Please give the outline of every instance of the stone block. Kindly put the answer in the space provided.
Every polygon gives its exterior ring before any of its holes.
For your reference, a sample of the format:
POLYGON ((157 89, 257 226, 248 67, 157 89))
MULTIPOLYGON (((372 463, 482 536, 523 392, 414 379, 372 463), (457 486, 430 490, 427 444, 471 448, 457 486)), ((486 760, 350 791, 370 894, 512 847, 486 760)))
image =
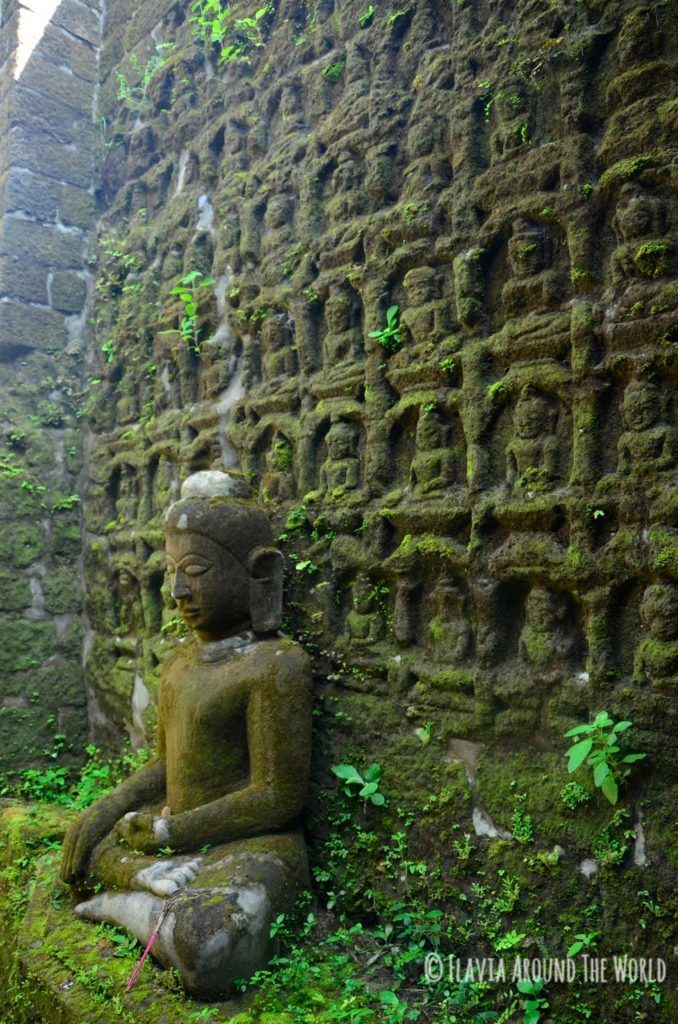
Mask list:
POLYGON ((48 305, 48 298, 47 279, 48 271, 46 267, 31 260, 24 259, 18 260, 0 254, 0 294, 14 298, 44 305, 48 305))
POLYGON ((52 308, 66 314, 72 314, 81 312, 85 303, 87 294, 87 283, 75 273, 56 270, 53 274, 50 290, 51 304, 52 308))
POLYGON ((87 42, 96 47, 100 44, 102 19, 97 9, 91 9, 97 5, 84 4, 78 0, 62 0, 55 12, 52 19, 53 24, 65 30, 74 36, 87 42))
POLYGON ((52 141, 60 143, 81 145, 85 142, 90 146, 94 138, 94 128, 89 110, 83 114, 78 114, 57 100, 18 86, 15 92, 12 107, 12 125, 34 134, 41 134, 52 141))
MULTIPOLYGON (((97 60, 96 49, 90 44, 73 36, 54 24, 49 24, 46 29, 35 51, 40 57, 58 66, 65 66, 77 77, 89 82, 95 82, 97 74, 97 60)), ((20 29, 19 35, 20 39, 22 34, 20 29)))
POLYGON ((28 578, 0 569, 0 610, 7 611, 21 611, 30 606, 32 598, 28 578))
POLYGON ((96 211, 94 197, 84 189, 61 183, 58 194, 58 217, 61 223, 67 226, 74 226, 87 230, 93 223, 96 211))
POLYGON ((82 234, 75 229, 70 231, 13 216, 6 216, 0 236, 0 255, 7 256, 21 263, 32 261, 48 266, 64 269, 79 269, 83 266, 84 240, 82 234))
POLYGON ((0 300, 0 362, 14 358, 26 350, 37 349, 64 349, 67 342, 67 334, 63 316, 54 311, 11 300, 0 300))
POLYGON ((44 96, 56 100, 80 114, 87 114, 91 112, 93 97, 93 85, 71 74, 65 69, 59 68, 49 61, 44 59, 37 54, 33 54, 18 80, 22 86, 32 89, 44 96))
POLYGON ((5 618, 0 620, 0 671, 23 671, 39 666, 56 651, 56 633, 54 623, 46 620, 38 621, 5 618))
POLYGON ((39 134, 15 128, 12 132, 12 163, 35 172, 41 173, 51 178, 84 188, 89 188, 93 177, 93 154, 87 147, 74 145, 70 147, 60 145, 39 134))
POLYGON ((53 746, 53 727, 47 725, 44 710, 30 706, 25 708, 19 707, 5 707, 0 718, 0 766, 6 770, 16 771, 28 766, 44 763, 44 752, 53 746))
POLYGON ((53 180, 23 169, 11 169, 0 181, 0 194, 3 212, 15 212, 19 211, 36 220, 47 222, 56 220, 60 187, 58 183, 53 180))

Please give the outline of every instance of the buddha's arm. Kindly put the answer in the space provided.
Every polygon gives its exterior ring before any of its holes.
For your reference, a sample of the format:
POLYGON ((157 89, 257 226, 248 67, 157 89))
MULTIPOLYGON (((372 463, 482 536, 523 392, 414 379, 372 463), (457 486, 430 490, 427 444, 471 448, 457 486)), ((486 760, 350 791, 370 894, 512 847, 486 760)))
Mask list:
POLYGON ((144 805, 162 799, 166 789, 164 737, 162 725, 158 726, 158 752, 155 759, 135 773, 84 811, 71 825, 64 840, 61 865, 61 879, 69 884, 85 874, 89 858, 94 848, 123 815, 144 805))
POLYGON ((301 814, 306 798, 310 762, 311 716, 310 672, 306 657, 299 651, 282 651, 268 669, 265 678, 254 683, 247 710, 247 731, 250 760, 250 781, 243 788, 189 811, 179 813, 165 820, 168 830, 167 844, 176 851, 195 850, 206 844, 214 845, 232 840, 293 827, 301 814))

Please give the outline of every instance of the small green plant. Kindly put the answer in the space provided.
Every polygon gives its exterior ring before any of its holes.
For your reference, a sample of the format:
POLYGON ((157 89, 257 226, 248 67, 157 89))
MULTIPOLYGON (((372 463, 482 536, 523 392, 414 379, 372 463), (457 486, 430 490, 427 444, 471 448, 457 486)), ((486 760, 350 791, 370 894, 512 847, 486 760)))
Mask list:
POLYGON ((359 19, 360 28, 363 29, 367 27, 372 23, 376 9, 371 3, 359 16, 358 21, 359 19))
POLYGON ((190 7, 192 14, 190 22, 194 36, 206 46, 216 45, 219 50, 219 63, 226 64, 237 62, 249 63, 253 51, 264 46, 265 42, 262 30, 268 16, 275 12, 275 2, 269 2, 258 8, 250 15, 238 18, 234 14, 231 2, 220 0, 195 0, 190 7))
POLYGON ((312 575, 319 571, 319 567, 310 559, 303 559, 295 562, 294 568, 297 572, 312 575))
POLYGON ((503 936, 498 939, 495 944, 495 949, 499 952, 514 949, 519 946, 526 937, 526 933, 519 933, 514 929, 512 929, 503 936))
POLYGON ((429 745, 431 737, 432 723, 431 721, 426 721, 423 727, 418 727, 415 731, 416 736, 419 738, 423 745, 429 745))
POLYGON ((399 309, 399 305, 391 305, 386 312, 386 325, 382 328, 369 333, 369 337, 374 338, 388 352, 393 354, 399 351, 403 343, 403 339, 401 331, 399 309))
POLYGON ((581 186, 580 191, 583 198, 588 200, 593 193, 594 187, 593 183, 589 180, 581 186))
POLYGON ((588 950, 594 948, 597 944, 600 933, 596 931, 585 932, 575 934, 575 940, 569 947, 566 954, 568 958, 575 956, 584 949, 588 950))
POLYGON ((582 803, 589 801, 591 798, 591 793, 578 783, 573 781, 565 784, 560 791, 560 798, 569 809, 573 810, 582 803))
POLYGON ((165 635, 180 638, 188 636, 190 631, 181 617, 174 617, 161 626, 161 633, 165 635))
POLYGON ((526 794, 522 794, 517 797, 519 805, 514 808, 512 819, 511 833, 519 843, 525 845, 532 843, 534 837, 532 817, 523 811, 522 806, 526 798, 526 794))
POLYGON ((109 339, 101 345, 101 350, 103 353, 107 363, 113 362, 115 355, 115 342, 111 339, 109 339))
POLYGON ((637 753, 623 754, 618 744, 619 736, 633 725, 632 721, 622 721, 615 723, 606 712, 602 711, 596 717, 593 722, 573 728, 565 734, 566 738, 583 736, 567 750, 565 755, 568 759, 568 772, 573 773, 585 763, 593 769, 593 780, 611 804, 617 804, 619 784, 630 774, 631 769, 627 766, 643 759, 646 755, 637 753))
POLYGON ((471 841, 470 833, 465 833, 462 840, 454 840, 452 846, 460 861, 463 863, 467 862, 473 853, 475 849, 471 841))
POLYGON ((346 64, 346 60, 343 55, 337 59, 337 60, 325 67, 322 73, 322 77, 334 84, 337 82, 344 72, 346 64))
POLYGON ((144 67, 135 53, 131 53, 129 57, 129 65, 139 80, 137 85, 131 85, 126 74, 116 70, 116 77, 118 84, 117 101, 126 104, 133 109, 142 107, 147 99, 148 88, 153 79, 168 63, 174 50, 174 43, 156 43, 155 50, 144 67))
POLYGON ((349 796, 357 795, 365 800, 365 802, 369 801, 376 806, 381 806, 385 804, 385 798, 379 790, 381 778, 381 767, 374 762, 365 771, 363 776, 353 765, 343 764, 332 766, 332 773, 341 780, 343 792, 349 796))
POLYGON ((170 291, 170 295, 179 297, 183 305, 183 315, 180 323, 179 332, 182 338, 193 352, 200 353, 200 348, 198 314, 200 290, 212 287, 215 283, 213 279, 207 278, 198 270, 192 270, 182 278, 178 284, 170 291))
POLYGON ((549 1007, 548 1001, 541 996, 544 986, 544 981, 540 978, 532 980, 525 979, 517 982, 518 991, 523 995, 527 997, 523 1003, 524 1016, 523 1020, 523 1024, 538 1024, 541 1017, 541 1011, 549 1007))
POLYGON ((303 294, 305 297, 308 305, 312 305, 320 301, 320 297, 317 291, 311 287, 303 289, 303 294))

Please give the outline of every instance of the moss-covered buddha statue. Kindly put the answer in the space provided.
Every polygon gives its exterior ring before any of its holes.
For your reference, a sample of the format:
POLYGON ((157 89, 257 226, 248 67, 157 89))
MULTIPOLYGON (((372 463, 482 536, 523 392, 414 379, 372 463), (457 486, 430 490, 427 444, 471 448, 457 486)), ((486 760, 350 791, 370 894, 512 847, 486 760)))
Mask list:
MULTIPOLYGON (((309 879, 305 848, 298 826, 306 796, 310 758, 311 706, 310 664, 300 647, 277 633, 281 615, 282 560, 264 515, 251 504, 225 495, 210 495, 190 482, 183 498, 171 507, 166 518, 166 552, 173 597, 194 637, 182 643, 164 667, 158 697, 158 738, 156 758, 87 810, 70 829, 63 848, 62 877, 68 883, 95 881, 100 891, 75 909, 82 918, 114 922, 146 943, 164 912, 153 954, 161 964, 179 969, 188 993, 208 998, 228 993, 234 978, 247 976, 270 959, 270 921, 289 908, 309 879)), ((210 473, 208 484, 213 492, 215 474, 210 473)))

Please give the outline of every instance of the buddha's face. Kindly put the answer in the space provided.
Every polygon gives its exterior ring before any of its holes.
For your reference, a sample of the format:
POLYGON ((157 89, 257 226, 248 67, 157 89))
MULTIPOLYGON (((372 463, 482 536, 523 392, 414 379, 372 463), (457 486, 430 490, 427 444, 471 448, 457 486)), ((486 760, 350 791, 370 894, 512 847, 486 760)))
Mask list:
POLYGON ((333 460, 339 460, 351 457, 355 455, 356 442, 356 436, 354 430, 347 424, 334 424, 327 436, 327 445, 329 457, 333 460))
POLYGON ((536 587, 531 590, 526 603, 526 620, 533 629, 541 631, 551 631, 556 627, 558 616, 558 610, 555 596, 545 588, 536 587))
POLYGON ((219 545, 200 534, 187 531, 169 533, 166 542, 167 566, 172 595, 187 626, 203 641, 215 641, 235 633, 249 624, 249 573, 236 557, 219 545))
POLYGON ((656 584, 647 588, 640 607, 641 620, 654 639, 665 642, 674 641, 678 635, 678 594, 673 586, 665 584, 656 584))
POLYGON ((519 400, 514 413, 514 424, 518 437, 525 439, 533 439, 544 433, 548 424, 548 408, 542 400, 536 397, 519 400))
POLYGON ((624 395, 623 406, 624 417, 628 426, 631 430, 640 431, 648 429, 653 426, 658 417, 659 399, 659 392, 652 384, 632 384, 627 387, 624 395))

